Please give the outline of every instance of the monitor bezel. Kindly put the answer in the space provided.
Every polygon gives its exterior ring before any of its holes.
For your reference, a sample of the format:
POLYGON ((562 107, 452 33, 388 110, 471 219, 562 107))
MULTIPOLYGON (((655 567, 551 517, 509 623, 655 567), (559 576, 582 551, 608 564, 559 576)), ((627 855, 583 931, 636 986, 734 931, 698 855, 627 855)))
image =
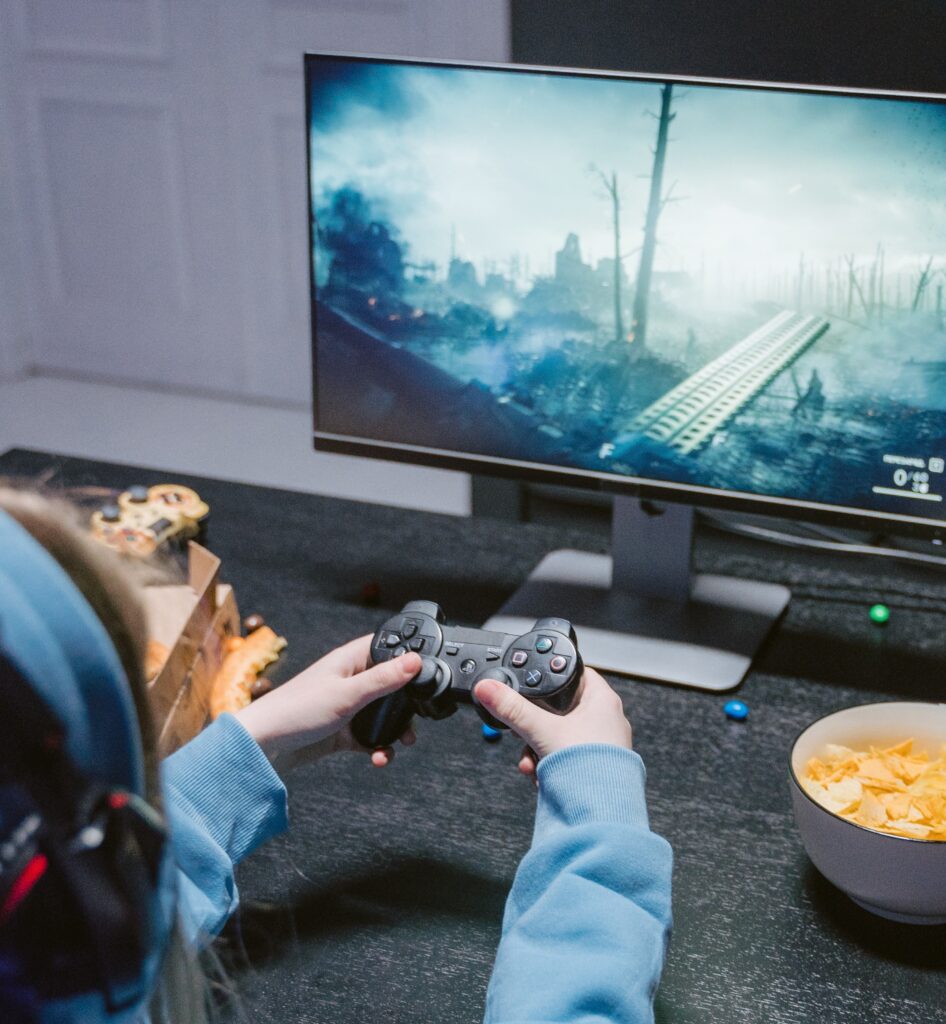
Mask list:
POLYGON ((539 483, 569 486, 618 495, 708 507, 748 514, 758 514, 875 531, 879 526, 894 527, 894 532, 941 540, 946 539, 946 521, 839 505, 675 482, 475 454, 336 433, 318 429, 317 327, 312 199, 311 94, 310 68, 320 60, 348 60, 366 63, 399 64, 422 67, 439 66, 459 69, 551 74, 560 76, 632 80, 656 84, 679 83, 742 89, 754 89, 902 100, 913 102, 946 103, 946 94, 740 79, 489 62, 426 59, 334 51, 309 51, 304 54, 308 276, 312 378, 313 446, 315 450, 539 483))

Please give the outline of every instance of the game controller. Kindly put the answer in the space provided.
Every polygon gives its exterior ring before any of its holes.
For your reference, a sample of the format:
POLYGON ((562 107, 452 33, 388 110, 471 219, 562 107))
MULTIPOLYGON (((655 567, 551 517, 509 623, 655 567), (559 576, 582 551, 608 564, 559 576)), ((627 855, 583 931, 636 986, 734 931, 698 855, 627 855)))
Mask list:
POLYGON ((91 515, 91 532, 95 539, 121 553, 143 558, 150 556, 161 544, 203 536, 209 516, 209 506, 192 489, 176 484, 159 484, 149 487, 135 486, 119 495, 117 502, 104 505, 91 515))
POLYGON ((370 654, 373 665, 414 650, 422 659, 421 671, 401 690, 371 703, 355 715, 351 724, 351 732, 360 744, 370 749, 390 745, 407 729, 414 714, 438 720, 451 715, 461 703, 473 703, 484 723, 499 729, 508 728, 478 704, 472 690, 483 679, 497 679, 539 706, 558 714, 567 714, 576 701, 583 668, 574 629, 568 621, 560 618, 540 618, 530 631, 520 636, 481 629, 445 625, 445 615, 437 604, 427 601, 413 601, 379 627, 372 640, 370 654))

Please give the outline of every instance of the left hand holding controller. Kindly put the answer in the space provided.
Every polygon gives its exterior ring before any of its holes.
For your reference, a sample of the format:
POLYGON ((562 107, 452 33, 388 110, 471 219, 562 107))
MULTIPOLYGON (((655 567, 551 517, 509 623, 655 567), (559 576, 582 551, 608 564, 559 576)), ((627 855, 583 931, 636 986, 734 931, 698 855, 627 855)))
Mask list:
MULTIPOLYGON (((370 752, 355 740, 348 726, 352 717, 368 704, 401 688, 420 671, 421 659, 416 653, 409 653, 369 668, 371 636, 363 636, 329 653, 288 682, 240 710, 236 716, 278 770, 283 771, 339 751, 368 751, 374 766, 384 767, 394 758, 394 749, 389 746, 370 752)), ((405 746, 415 742, 414 731, 409 727, 399 738, 405 746)))

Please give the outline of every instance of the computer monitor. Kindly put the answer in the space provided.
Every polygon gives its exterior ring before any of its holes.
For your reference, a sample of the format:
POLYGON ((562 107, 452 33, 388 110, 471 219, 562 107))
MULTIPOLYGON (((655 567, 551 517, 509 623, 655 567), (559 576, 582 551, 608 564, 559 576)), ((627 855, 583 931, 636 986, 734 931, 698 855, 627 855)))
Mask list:
POLYGON ((557 69, 455 64, 323 54, 306 56, 315 446, 320 449, 607 490, 616 494, 612 558, 577 552, 552 553, 490 624, 515 631, 544 613, 572 618, 588 660, 599 667, 715 689, 734 687, 790 595, 778 584, 690 574, 691 514, 698 505, 941 534, 946 523, 946 97, 557 69))

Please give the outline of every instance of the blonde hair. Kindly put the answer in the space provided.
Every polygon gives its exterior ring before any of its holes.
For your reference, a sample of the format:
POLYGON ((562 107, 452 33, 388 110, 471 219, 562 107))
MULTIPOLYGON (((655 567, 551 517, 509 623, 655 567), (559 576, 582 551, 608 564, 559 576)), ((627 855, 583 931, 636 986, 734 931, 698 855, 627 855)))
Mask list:
MULTIPOLYGON (((0 508, 20 523, 49 553, 67 573, 101 621, 115 646, 133 695, 143 743, 147 800, 163 813, 154 723, 149 704, 143 668, 148 626, 139 593, 146 576, 89 537, 80 526, 80 515, 76 507, 60 498, 0 485, 0 508)), ((211 1012, 209 986, 195 951, 184 941, 179 925, 174 926, 159 981, 147 1013, 152 1024, 205 1024, 211 1012)))

